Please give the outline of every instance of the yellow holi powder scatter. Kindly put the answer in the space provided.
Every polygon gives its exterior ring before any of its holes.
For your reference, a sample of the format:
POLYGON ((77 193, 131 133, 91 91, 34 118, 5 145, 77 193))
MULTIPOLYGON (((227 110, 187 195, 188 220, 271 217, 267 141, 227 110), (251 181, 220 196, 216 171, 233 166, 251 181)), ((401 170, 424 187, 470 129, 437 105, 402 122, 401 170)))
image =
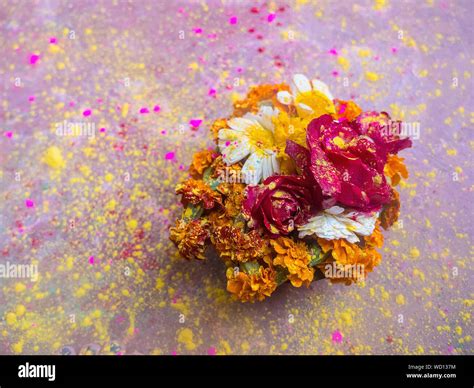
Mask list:
POLYGON ((11 346, 13 352, 16 353, 22 353, 23 351, 23 341, 21 340, 11 346))
POLYGON ((126 222, 127 228, 130 233, 133 233, 137 227, 138 225, 138 223, 136 219, 132 219, 126 222))
POLYGON ((380 78, 380 77, 377 73, 368 71, 366 71, 365 76, 367 80, 371 82, 375 82, 379 80, 380 78))
POLYGON ((340 64, 344 71, 348 71, 350 67, 350 63, 348 59, 342 56, 339 56, 337 60, 338 64, 340 64))
POLYGON ((26 290, 26 286, 22 283, 19 282, 15 284, 15 292, 20 293, 26 290))
POLYGON ((114 175, 110 173, 107 173, 105 176, 105 180, 108 182, 110 182, 114 179, 114 175))
POLYGON ((458 155, 457 154, 457 150, 455 149, 449 149, 446 151, 447 155, 452 156, 458 155))
POLYGON ((397 295, 396 299, 396 303, 400 305, 404 305, 405 304, 405 300, 404 295, 400 294, 398 295, 397 295))
POLYGON ((416 258, 417 258, 421 255, 420 254, 419 250, 415 247, 413 247, 410 251, 410 253, 411 257, 416 258))
POLYGON ((59 148, 55 146, 50 146, 46 151, 43 156, 43 162, 47 164, 49 166, 54 169, 60 169, 64 167, 65 166, 65 162, 63 158, 62 154, 59 148))
POLYGON ((127 117, 129 109, 129 105, 130 104, 127 103, 123 104, 121 112, 123 118, 127 117))
POLYGON ((192 330, 188 328, 184 328, 179 331, 178 336, 178 342, 182 344, 186 347, 187 350, 193 350, 196 348, 196 344, 194 342, 193 334, 192 330))
POLYGON ((6 323, 11 326, 12 325, 13 325, 17 322, 17 318, 15 313, 11 312, 10 312, 6 314, 5 319, 6 323))
POLYGON ((375 0, 374 2, 373 9, 378 11, 381 10, 387 6, 387 1, 385 0, 375 0))

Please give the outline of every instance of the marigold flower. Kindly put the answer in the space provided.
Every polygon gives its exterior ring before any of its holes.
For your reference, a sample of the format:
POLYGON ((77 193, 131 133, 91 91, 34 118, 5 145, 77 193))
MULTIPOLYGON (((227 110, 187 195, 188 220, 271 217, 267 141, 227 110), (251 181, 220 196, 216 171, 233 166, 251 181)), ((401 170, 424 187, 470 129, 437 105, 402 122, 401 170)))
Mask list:
POLYGON ((396 190, 392 188, 392 194, 391 201, 383 207, 383 209, 380 215, 381 226, 385 229, 387 229, 395 223, 398 219, 400 211, 400 198, 399 194, 396 190))
POLYGON ((218 136, 218 132, 223 128, 226 128, 227 126, 227 120, 225 119, 216 119, 211 126, 210 130, 214 141, 217 143, 218 136))
POLYGON ((388 155, 387 162, 384 167, 384 171, 385 175, 391 179, 391 185, 394 186, 398 185, 402 177, 407 180, 408 176, 408 171, 404 163, 404 159, 396 155, 388 155))
POLYGON ((213 232, 211 235, 211 241, 217 251, 222 259, 228 259, 239 262, 245 262, 258 259, 264 256, 267 252, 267 241, 261 238, 258 233, 254 230, 247 234, 246 234, 240 229, 231 225, 224 225, 213 228, 213 232))
POLYGON ((234 102, 234 109, 233 116, 238 117, 243 116, 245 113, 258 111, 260 103, 268 100, 272 101, 273 105, 276 107, 284 108, 284 106, 278 101, 276 97, 278 92, 283 91, 288 91, 290 89, 288 85, 284 84, 271 85, 265 84, 267 85, 260 85, 252 87, 247 95, 245 99, 234 102))
POLYGON ((332 116, 341 121, 346 120, 351 121, 355 120, 362 112, 362 110, 355 102, 350 100, 348 101, 340 100, 336 99, 335 101, 336 109, 336 113, 332 116))
POLYGON ((197 179, 198 178, 202 177, 204 170, 210 166, 216 154, 212 151, 208 150, 204 150, 194 154, 192 162, 190 168, 189 168, 191 176, 197 179))
POLYGON ((261 301, 268 297, 273 293, 277 286, 275 279, 276 278, 276 274, 273 268, 260 266, 258 272, 250 274, 240 271, 236 273, 232 268, 228 268, 226 273, 227 277, 227 289, 233 296, 235 298, 243 302, 248 302, 261 301))
POLYGON ((209 237, 209 233, 207 221, 204 219, 198 219, 187 222, 182 219, 178 219, 175 226, 170 228, 170 239, 176 246, 181 256, 187 259, 197 259, 201 260, 205 259, 204 250, 205 252, 206 242, 209 237))
POLYGON ((203 204, 204 209, 209 209, 213 208, 217 204, 222 205, 222 199, 220 194, 214 190, 201 180, 190 179, 176 186, 176 194, 182 194, 182 202, 185 207, 190 203, 193 205, 203 204))
MULTIPOLYGON (((356 244, 350 243, 343 239, 335 240, 318 239, 318 242, 321 248, 324 253, 331 251, 332 258, 334 259, 337 264, 344 266, 350 265, 354 266, 359 265, 363 265, 365 274, 372 271, 374 267, 380 263, 381 259, 381 255, 369 243, 363 248, 356 244)), ((368 241, 374 244, 379 244, 378 237, 380 231, 376 231, 376 237, 369 236, 368 241)), ((327 263, 323 263, 319 266, 324 273, 324 267, 327 263)))
POLYGON ((305 243, 301 241, 296 242, 289 238, 281 237, 275 240, 270 240, 270 243, 276 253, 273 264, 286 268, 289 273, 288 278, 294 287, 301 287, 301 285, 309 286, 314 276, 314 269, 308 266, 311 259, 308 249, 305 243))

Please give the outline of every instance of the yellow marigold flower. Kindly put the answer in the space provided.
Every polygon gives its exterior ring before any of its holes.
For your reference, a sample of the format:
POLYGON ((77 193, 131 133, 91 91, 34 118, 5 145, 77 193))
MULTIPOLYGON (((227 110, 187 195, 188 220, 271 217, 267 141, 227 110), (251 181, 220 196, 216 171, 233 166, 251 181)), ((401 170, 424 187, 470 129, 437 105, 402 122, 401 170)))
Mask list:
POLYGON ((211 165, 213 161, 214 152, 209 150, 205 150, 198 152, 193 155, 193 159, 190 168, 190 173, 194 178, 198 178, 202 177, 203 171, 211 165))
POLYGON ((214 228, 211 237, 211 241, 221 258, 239 262, 245 262, 258 259, 268 253, 267 241, 260 237, 257 231, 253 230, 246 234, 240 229, 231 225, 224 225, 214 228))
POLYGON ((271 100, 274 106, 282 109, 286 109, 276 98, 277 93, 281 91, 287 91, 290 89, 288 85, 284 84, 280 84, 274 85, 267 84, 263 85, 258 85, 251 88, 245 99, 234 102, 234 108, 233 117, 239 117, 243 116, 246 112, 254 112, 258 111, 260 103, 267 100, 271 100))
POLYGON ((205 259, 205 246, 206 242, 209 237, 209 233, 207 221, 204 219, 200 219, 187 222, 182 219, 178 219, 175 226, 170 228, 170 239, 176 246, 181 256, 187 259, 198 259, 202 260, 205 259))
POLYGON ((345 118, 349 121, 353 121, 362 113, 362 109, 353 101, 335 100, 336 109, 335 107, 336 113, 332 116, 337 119, 345 118))
POLYGON ((191 179, 177 185, 176 188, 176 194, 182 194, 182 202, 185 207, 189 204, 196 205, 201 204, 205 209, 209 209, 213 208, 217 204, 222 204, 222 199, 220 194, 214 190, 201 180, 191 179))
POLYGON ((244 302, 248 302, 261 301, 268 297, 273 293, 277 286, 275 279, 276 275, 275 271, 269 267, 265 268, 260 265, 258 272, 251 274, 247 274, 241 271, 236 273, 233 268, 228 268, 226 273, 227 277, 227 290, 232 294, 234 298, 244 302))
POLYGON ((408 176, 408 171, 404 163, 404 159, 396 155, 388 155, 387 162, 384 167, 384 171, 385 175, 389 177, 391 180, 392 187, 398 185, 402 177, 407 180, 408 176))
POLYGON ((286 268, 289 273, 288 278, 294 287, 301 287, 302 284, 309 286, 314 276, 314 269, 308 266, 311 259, 309 252, 305 243, 301 241, 296 242, 289 238, 281 237, 275 240, 270 240, 270 243, 275 251, 276 255, 273 261, 273 264, 286 268))

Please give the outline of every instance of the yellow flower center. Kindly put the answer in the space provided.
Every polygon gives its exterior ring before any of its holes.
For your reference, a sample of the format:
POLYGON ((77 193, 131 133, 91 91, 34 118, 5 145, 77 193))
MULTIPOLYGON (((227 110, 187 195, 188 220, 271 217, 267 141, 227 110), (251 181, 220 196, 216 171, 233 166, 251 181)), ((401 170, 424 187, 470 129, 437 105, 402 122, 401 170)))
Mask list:
POLYGON ((274 140, 273 133, 267 130, 257 123, 253 124, 245 129, 245 133, 248 139, 249 139, 249 143, 255 151, 261 150, 262 151, 267 150, 271 150, 274 145, 274 140))

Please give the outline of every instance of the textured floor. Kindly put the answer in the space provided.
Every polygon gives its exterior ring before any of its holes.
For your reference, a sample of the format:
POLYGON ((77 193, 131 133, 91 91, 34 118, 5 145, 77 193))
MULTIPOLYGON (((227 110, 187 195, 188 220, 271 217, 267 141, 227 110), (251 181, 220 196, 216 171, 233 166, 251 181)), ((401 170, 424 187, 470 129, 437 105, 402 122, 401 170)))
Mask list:
POLYGON ((93 352, 123 354, 456 354, 473 353, 473 310, 472 207, 473 50, 473 1, 277 1, 273 2, 219 1, 16 1, 0 0, 0 75, 2 82, 0 117, 0 264, 37 264, 38 280, 0 278, 0 353, 48 354, 93 352), (215 260, 189 263, 176 258, 176 250, 168 240, 168 227, 181 212, 173 187, 184 177, 193 152, 211 144, 208 128, 214 119, 230 114, 232 99, 243 95, 252 84, 288 81, 294 72, 325 79, 335 97, 354 100, 366 110, 384 110, 421 128, 412 148, 401 153, 412 175, 401 190, 402 210, 400 227, 387 233, 382 262, 362 285, 349 287, 318 281, 307 290, 283 286, 267 301, 251 305, 232 302, 225 290, 224 266, 215 260), (63 122, 89 125, 89 135, 63 136, 56 128, 63 122))

